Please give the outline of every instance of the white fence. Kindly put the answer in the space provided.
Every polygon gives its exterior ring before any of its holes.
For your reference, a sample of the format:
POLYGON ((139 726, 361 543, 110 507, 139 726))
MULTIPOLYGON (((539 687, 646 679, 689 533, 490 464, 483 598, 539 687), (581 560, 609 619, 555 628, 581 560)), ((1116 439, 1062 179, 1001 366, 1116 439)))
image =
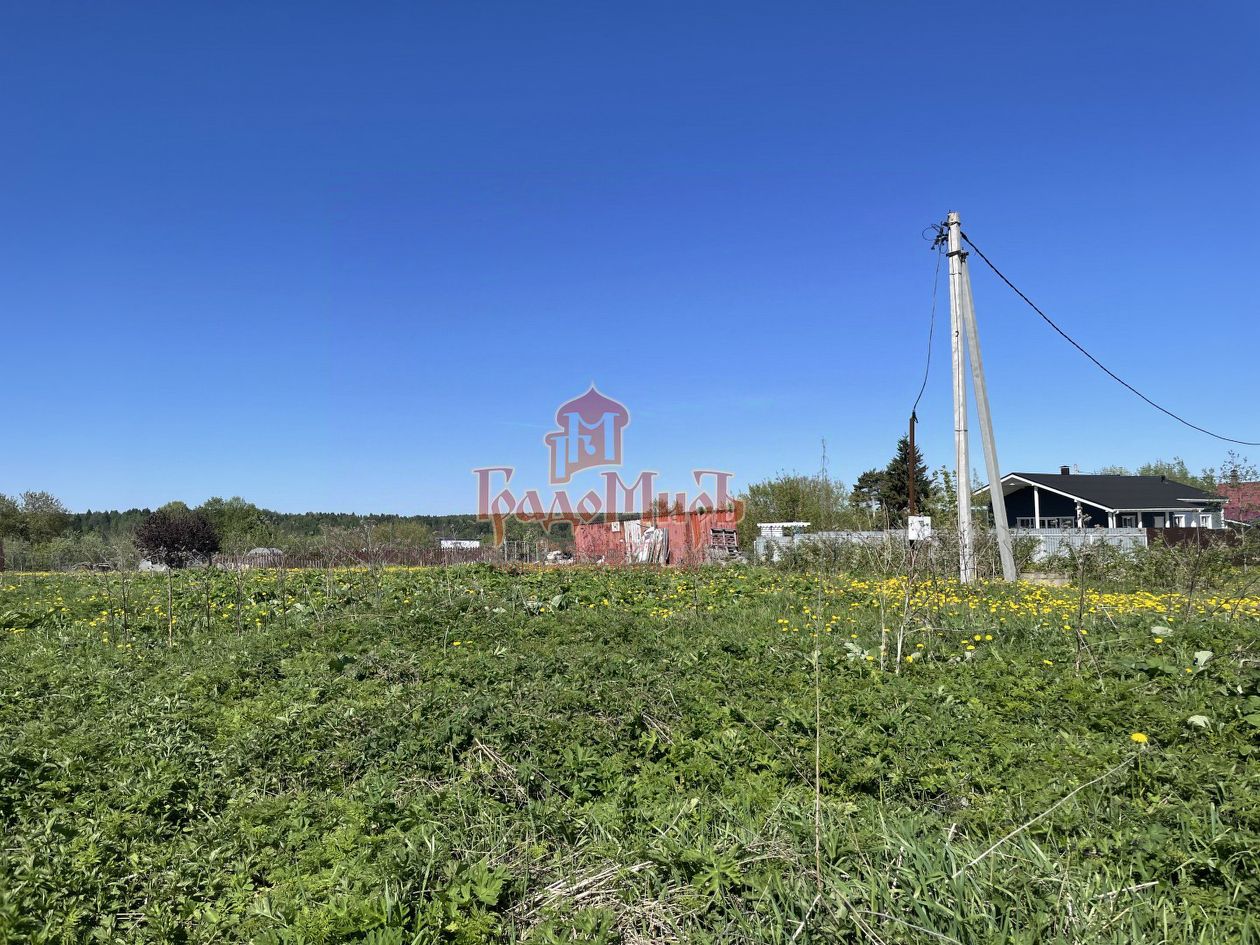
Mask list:
MULTIPOLYGON (((1082 529, 1011 529, 1014 541, 1033 539, 1038 543, 1031 551, 1031 560, 1037 562, 1052 558, 1070 549, 1106 544, 1127 552, 1148 546, 1147 530, 1140 528, 1098 528, 1082 529)), ((905 542, 906 532, 903 528, 873 531, 827 531, 776 537, 760 537, 755 540, 755 550, 759 560, 777 561, 785 549, 812 543, 862 544, 871 545, 905 542)))
POLYGON ((1032 553, 1032 561, 1040 561, 1057 556, 1070 548, 1075 549, 1096 545, 1109 545, 1126 552, 1148 547, 1148 535, 1144 528, 1098 528, 1080 529, 1012 529, 1012 535, 1015 540, 1030 538, 1036 539, 1040 544, 1032 553))
POLYGON ((900 543, 905 540, 906 533, 904 529, 892 529, 888 530, 858 531, 825 531, 774 537, 762 536, 754 540, 754 547, 757 558, 764 561, 777 561, 784 550, 795 546, 814 543, 859 544, 876 545, 882 543, 900 543))

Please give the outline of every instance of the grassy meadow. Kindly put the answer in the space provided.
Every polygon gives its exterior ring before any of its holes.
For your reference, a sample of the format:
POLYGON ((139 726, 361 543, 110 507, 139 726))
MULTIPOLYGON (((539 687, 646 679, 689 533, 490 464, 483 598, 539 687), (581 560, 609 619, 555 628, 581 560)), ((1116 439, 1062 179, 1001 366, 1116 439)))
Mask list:
POLYGON ((1214 943, 1260 941, 1260 688, 1260 597, 1100 592, 1091 589, 799 574, 749 567, 675 571, 568 567, 514 571, 469 565, 458 568, 0 576, 0 942, 341 943, 535 942, 1214 943))

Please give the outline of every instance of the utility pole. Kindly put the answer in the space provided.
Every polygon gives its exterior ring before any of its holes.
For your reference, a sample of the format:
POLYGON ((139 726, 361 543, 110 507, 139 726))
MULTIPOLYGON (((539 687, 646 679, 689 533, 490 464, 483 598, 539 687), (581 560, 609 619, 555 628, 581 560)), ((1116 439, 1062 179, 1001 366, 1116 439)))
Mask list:
POLYGON ((958 213, 950 212, 947 219, 950 284, 957 480, 960 542, 960 581, 970 583, 976 576, 969 472, 966 389, 963 344, 964 337, 968 351, 979 419, 1000 558, 1004 578, 1010 582, 1016 580, 1016 573, 985 379, 966 258, 968 254, 962 250, 961 225, 958 213))
POLYGON ((958 212, 949 212, 947 219, 947 241, 949 268, 951 330, 956 484, 959 551, 959 574, 961 583, 971 583, 976 575, 970 491, 970 476, 969 465, 964 343, 965 330, 964 297, 962 287, 964 254, 961 248, 960 221, 958 212))

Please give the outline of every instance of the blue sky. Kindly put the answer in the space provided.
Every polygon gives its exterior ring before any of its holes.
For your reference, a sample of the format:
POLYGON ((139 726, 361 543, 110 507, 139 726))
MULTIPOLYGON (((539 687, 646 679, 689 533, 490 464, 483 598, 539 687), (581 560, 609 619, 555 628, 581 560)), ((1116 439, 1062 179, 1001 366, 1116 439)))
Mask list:
MULTIPOLYGON (((847 481, 889 457, 922 376, 934 261, 922 229, 957 208, 976 243, 1047 311, 1122 376, 1199 424, 1260 441, 1254 372, 1260 334, 1254 278, 1260 245, 1258 8, 1253 5, 818 3, 5 4, 0 13, 0 309, 3 313, 0 491, 48 488, 75 509, 138 506, 237 494, 274 509, 444 513, 473 509, 475 465, 515 465, 535 485, 545 480, 544 436, 556 406, 594 383, 631 409, 625 461, 680 485, 691 467, 730 469, 741 484, 785 470, 814 471, 825 438, 832 471, 847 481)), ((1003 468, 1099 467, 1179 454, 1194 466, 1219 463, 1227 446, 1175 425, 1099 374, 979 266, 972 276, 1003 468)), ((952 462, 947 311, 943 279, 931 379, 921 409, 920 443, 931 466, 952 462)))

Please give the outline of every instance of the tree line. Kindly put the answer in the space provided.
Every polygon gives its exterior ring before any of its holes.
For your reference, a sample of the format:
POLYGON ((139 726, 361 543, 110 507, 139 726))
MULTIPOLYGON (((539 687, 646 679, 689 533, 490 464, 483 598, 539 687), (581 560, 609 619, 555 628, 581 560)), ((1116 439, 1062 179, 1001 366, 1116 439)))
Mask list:
POLYGON ((310 553, 332 542, 344 545, 366 542, 375 546, 420 548, 433 546, 440 537, 487 540, 491 535, 490 523, 477 521, 475 515, 400 515, 309 512, 287 513, 262 508, 240 497, 212 497, 194 508, 178 500, 153 509, 70 511, 56 496, 44 491, 29 491, 13 496, 0 494, 0 540, 6 544, 11 558, 24 553, 35 558, 71 562, 123 560, 143 555, 172 564, 218 552, 241 553, 254 549, 278 547, 291 554, 310 553))
MULTIPOLYGON (((194 508, 177 501, 152 509, 70 511, 57 497, 46 491, 28 491, 12 496, 0 493, 0 539, 13 552, 28 552, 63 561, 121 560, 138 552, 175 562, 220 551, 239 554, 255 548, 279 548, 290 554, 312 553, 331 543, 364 542, 380 547, 430 548, 441 537, 490 541, 492 525, 469 514, 415 516, 318 512, 286 513, 262 508, 240 497, 212 497, 194 508)), ((930 472, 920 452, 912 458, 907 437, 902 436, 886 466, 862 472, 850 488, 827 472, 825 454, 821 470, 813 474, 786 473, 749 485, 738 497, 745 507, 738 540, 745 549, 751 548, 760 522, 807 521, 815 531, 877 529, 904 525, 909 503, 909 483, 914 480, 918 512, 949 517, 957 508, 957 486, 945 467, 930 472)), ((1212 492, 1225 484, 1260 480, 1260 469, 1231 450, 1219 467, 1206 467, 1195 474, 1181 457, 1152 460, 1133 469, 1117 466, 1100 468, 1098 474, 1159 475, 1212 492)), ((573 535, 566 524, 545 533, 540 525, 509 521, 508 539, 568 543, 573 535)))

